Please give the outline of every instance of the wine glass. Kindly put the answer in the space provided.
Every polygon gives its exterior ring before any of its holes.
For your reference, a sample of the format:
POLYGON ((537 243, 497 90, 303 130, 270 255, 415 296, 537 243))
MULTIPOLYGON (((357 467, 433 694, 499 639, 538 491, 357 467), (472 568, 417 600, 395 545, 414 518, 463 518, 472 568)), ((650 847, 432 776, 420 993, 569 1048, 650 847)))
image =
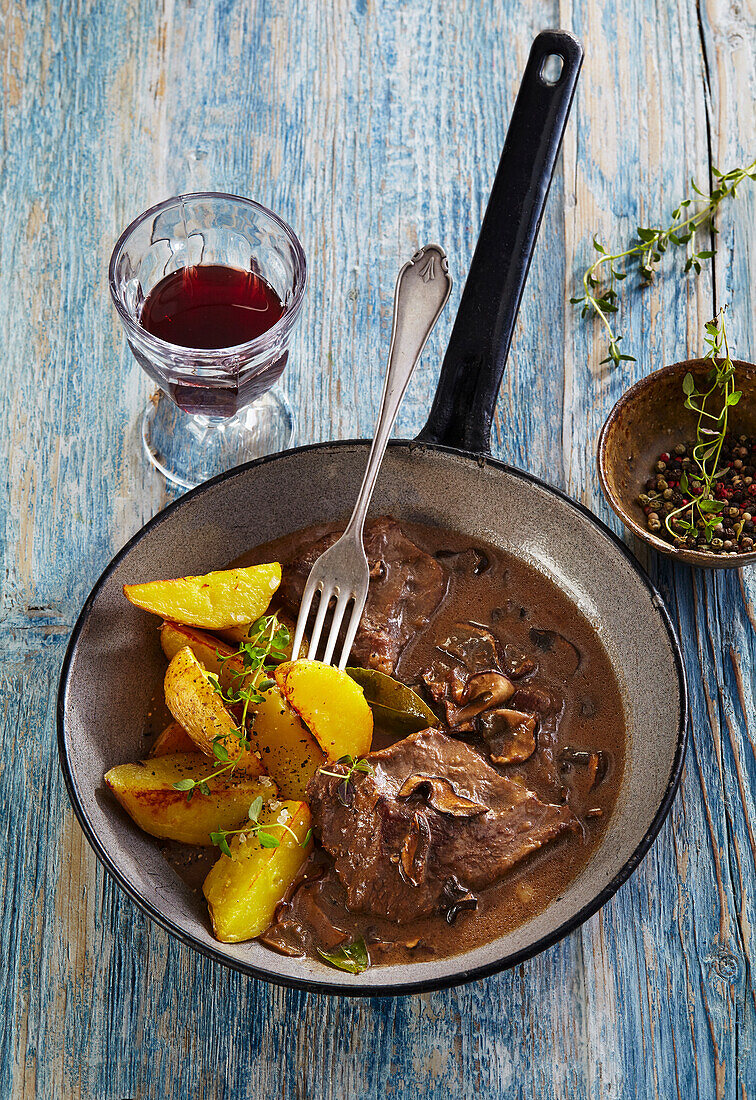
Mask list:
POLYGON ((128 226, 113 249, 109 271, 110 291, 135 359, 159 388, 142 417, 142 438, 147 458, 170 482, 187 489, 240 463, 291 446, 295 432, 294 414, 284 394, 274 387, 287 365, 290 337, 301 310, 307 279, 306 261, 302 246, 291 228, 273 212, 248 198, 209 192, 175 196, 147 210, 128 226))

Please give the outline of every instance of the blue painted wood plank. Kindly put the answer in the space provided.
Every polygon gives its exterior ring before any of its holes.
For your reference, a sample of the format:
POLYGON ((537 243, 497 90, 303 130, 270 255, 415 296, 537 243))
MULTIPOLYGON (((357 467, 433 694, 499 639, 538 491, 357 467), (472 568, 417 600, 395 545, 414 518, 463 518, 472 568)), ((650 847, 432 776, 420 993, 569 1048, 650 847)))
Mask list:
POLYGON ((456 285, 448 316, 435 334, 401 415, 399 432, 412 435, 423 423, 532 35, 544 25, 570 25, 587 43, 586 65, 526 292, 495 426, 496 454, 554 480, 618 528, 600 495, 593 462, 594 437, 623 387, 661 363, 697 353, 703 322, 726 297, 740 355, 753 358, 755 188, 723 210, 718 260, 697 280, 683 279, 674 263, 650 291, 628 290, 621 322, 639 362, 607 371, 597 333, 566 304, 596 231, 614 242, 669 212, 693 175, 705 182, 712 159, 724 169, 756 152, 752 112, 753 39, 746 11, 679 0, 536 2, 397 0, 270 1, 196 0, 193 4, 29 1, 3 8, 0 261, 2 530, 0 716, 3 853, 0 991, 0 1095, 14 1097, 222 1097, 287 1098, 468 1097, 747 1097, 756 1077, 752 928, 756 925, 755 570, 714 578, 652 559, 649 564, 679 624, 692 691, 693 742, 681 795, 650 857, 601 913, 561 944, 512 972, 458 990, 386 1001, 349 1002, 276 989, 221 969, 175 943, 143 917, 99 869, 67 805, 54 752, 54 692, 67 634, 92 581, 116 549, 172 496, 142 463, 135 423, 150 387, 125 348, 108 301, 105 271, 111 245, 126 222, 147 205, 179 190, 214 188, 248 193, 280 211, 300 232, 310 260, 311 287, 285 384, 299 414, 301 442, 369 433, 375 415, 389 335, 394 274, 418 244, 437 239, 449 252, 456 285))

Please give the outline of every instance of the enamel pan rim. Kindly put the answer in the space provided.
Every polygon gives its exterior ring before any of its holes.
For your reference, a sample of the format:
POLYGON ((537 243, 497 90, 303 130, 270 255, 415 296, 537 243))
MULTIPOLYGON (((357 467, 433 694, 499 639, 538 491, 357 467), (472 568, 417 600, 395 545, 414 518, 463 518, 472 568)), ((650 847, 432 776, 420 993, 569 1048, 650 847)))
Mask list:
POLYGON ((586 905, 569 919, 525 949, 482 966, 466 969, 437 980, 409 981, 389 986, 362 985, 353 990, 319 981, 290 979, 270 970, 229 959, 219 950, 207 947, 177 927, 168 917, 142 898, 120 871, 115 860, 103 846, 86 818, 68 763, 64 729, 71 662, 97 596, 113 571, 141 539, 174 516, 185 504, 211 492, 221 482, 284 456, 358 445, 368 446, 370 441, 353 439, 308 445, 258 459, 234 468, 203 484, 181 497, 155 516, 127 542, 106 567, 87 598, 73 630, 62 666, 57 703, 57 727, 59 756, 70 800, 86 838, 100 861, 115 880, 144 913, 185 945, 225 966, 250 976, 305 991, 348 996, 393 996, 444 989, 489 976, 524 962, 556 943, 581 925, 607 902, 638 866, 649 850, 669 812, 680 781, 688 739, 688 687, 679 644, 673 624, 662 597, 629 549, 608 527, 584 506, 563 492, 533 475, 494 459, 440 445, 394 440, 388 446, 424 450, 464 457, 477 467, 483 462, 514 477, 530 482, 559 498, 575 511, 582 521, 591 523, 622 553, 650 594, 666 628, 673 654, 680 687, 680 703, 677 744, 663 799, 645 835, 630 857, 610 882, 586 905))

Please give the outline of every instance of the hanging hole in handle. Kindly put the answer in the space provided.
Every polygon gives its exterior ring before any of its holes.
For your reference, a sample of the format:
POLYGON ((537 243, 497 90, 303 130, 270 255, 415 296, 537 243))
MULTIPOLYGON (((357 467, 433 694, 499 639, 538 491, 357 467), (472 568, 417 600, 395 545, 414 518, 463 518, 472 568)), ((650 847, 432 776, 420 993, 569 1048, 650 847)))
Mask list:
POLYGON ((539 77, 544 84, 551 86, 556 85, 561 77, 564 66, 564 59, 561 54, 553 53, 546 56, 543 61, 539 73, 539 77))

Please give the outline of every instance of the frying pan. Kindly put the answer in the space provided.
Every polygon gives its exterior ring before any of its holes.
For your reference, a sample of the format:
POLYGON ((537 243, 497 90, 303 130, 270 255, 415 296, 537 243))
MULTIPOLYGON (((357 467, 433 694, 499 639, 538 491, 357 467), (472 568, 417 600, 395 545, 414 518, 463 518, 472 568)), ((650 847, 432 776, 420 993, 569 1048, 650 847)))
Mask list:
POLYGON ((144 756, 143 722, 165 666, 153 620, 124 601, 121 585, 168 575, 196 574, 221 567, 255 545, 319 521, 347 519, 366 463, 369 440, 353 440, 302 447, 240 466, 185 495, 149 522, 109 564, 88 598, 74 629, 63 666, 58 701, 59 751, 69 794, 82 828, 100 860, 138 906, 180 940, 221 963, 280 984, 340 994, 393 994, 441 988, 496 972, 534 955, 570 932, 608 900, 646 854, 669 809, 682 768, 687 728, 686 684, 678 643, 662 600, 624 545, 586 509, 535 477, 489 457, 491 421, 523 287, 582 59, 581 45, 566 32, 546 31, 534 40, 428 422, 416 441, 394 441, 389 446, 375 493, 373 512, 463 531, 473 540, 487 540, 526 561, 566 592, 599 634, 620 682, 627 727, 626 766, 616 808, 599 847, 578 877, 547 908, 494 942, 453 957, 403 966, 375 967, 358 976, 338 972, 315 960, 280 957, 256 942, 228 946, 212 939, 204 898, 175 875, 152 839, 141 833, 104 789, 103 774, 109 767, 144 756), (562 60, 561 74, 551 83, 547 77, 554 54, 562 60))

